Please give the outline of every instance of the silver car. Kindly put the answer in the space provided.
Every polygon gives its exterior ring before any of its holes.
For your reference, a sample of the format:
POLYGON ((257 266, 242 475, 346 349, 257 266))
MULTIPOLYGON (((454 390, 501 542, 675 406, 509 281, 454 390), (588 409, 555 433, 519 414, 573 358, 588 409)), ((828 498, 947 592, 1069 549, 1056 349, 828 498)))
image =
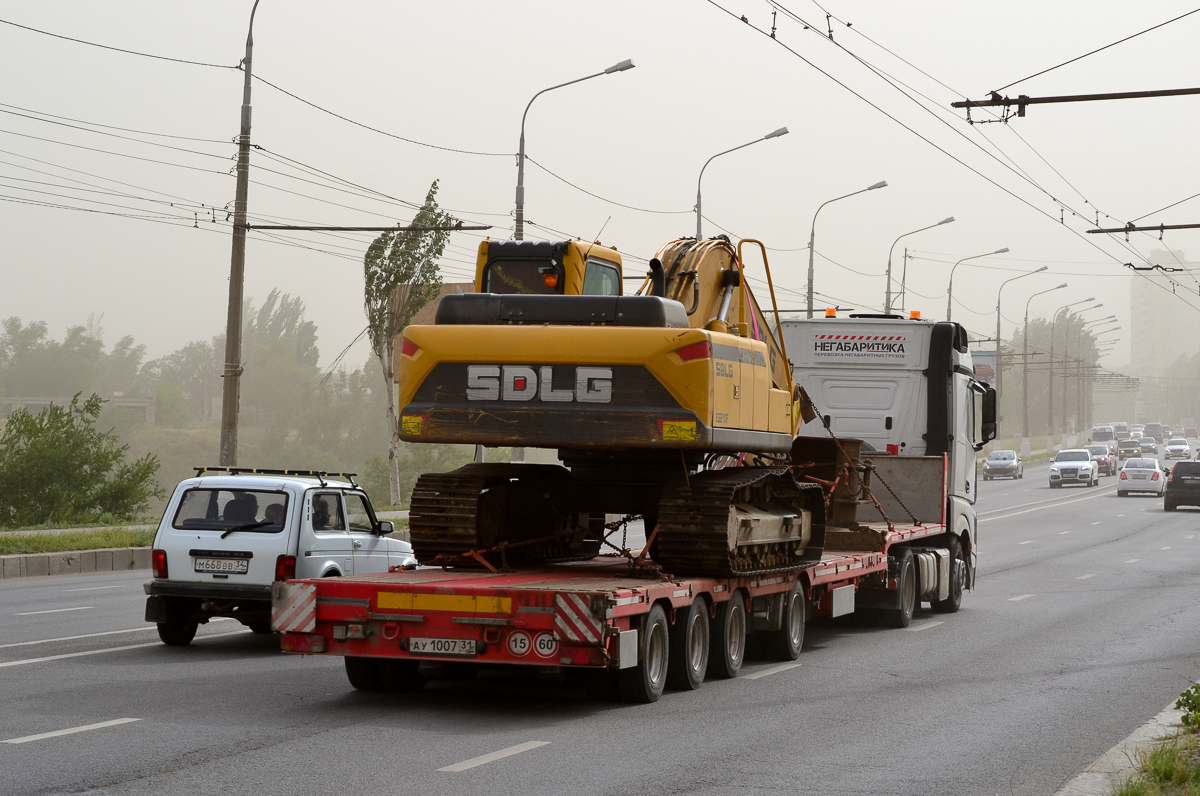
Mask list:
POLYGON ((1001 477, 1016 479, 1023 478, 1023 462, 1018 454, 1012 450, 997 450, 990 453, 983 464, 983 475, 985 481, 1001 477))
POLYGON ((1126 461, 1120 473, 1117 494, 1121 498, 1132 492, 1148 492, 1159 496, 1163 495, 1166 482, 1166 475, 1158 459, 1142 458, 1134 458, 1126 461))
POLYGON ((1068 449, 1059 452, 1050 466, 1049 477, 1049 487, 1054 488, 1059 488, 1066 484, 1082 484, 1086 486, 1095 486, 1099 484, 1099 464, 1087 449, 1068 449))
POLYGON ((1169 438, 1164 449, 1164 459, 1170 459, 1174 458, 1185 459, 1190 459, 1192 454, 1190 446, 1187 440, 1181 437, 1169 438))

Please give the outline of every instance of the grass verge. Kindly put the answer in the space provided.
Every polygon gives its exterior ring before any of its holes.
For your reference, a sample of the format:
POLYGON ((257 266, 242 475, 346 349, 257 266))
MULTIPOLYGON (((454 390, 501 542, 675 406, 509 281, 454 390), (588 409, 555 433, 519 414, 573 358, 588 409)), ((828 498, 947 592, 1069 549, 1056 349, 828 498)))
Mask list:
POLYGON ((11 536, 0 533, 0 555, 76 551, 121 547, 150 547, 154 536, 154 530, 106 529, 92 532, 66 532, 58 534, 40 534, 24 536, 11 536))
POLYGON ((1200 733, 1186 729, 1183 733, 1163 741, 1150 751, 1140 756, 1137 762, 1137 773, 1114 791, 1114 796, 1200 796, 1200 733))

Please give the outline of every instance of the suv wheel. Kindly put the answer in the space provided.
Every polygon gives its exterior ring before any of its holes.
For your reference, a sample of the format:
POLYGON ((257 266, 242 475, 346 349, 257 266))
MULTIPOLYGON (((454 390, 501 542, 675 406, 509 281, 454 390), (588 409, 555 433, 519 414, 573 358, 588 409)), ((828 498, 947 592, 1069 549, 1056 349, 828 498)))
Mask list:
POLYGON ((188 646, 196 635, 199 623, 187 613, 185 608, 176 603, 168 603, 167 621, 157 623, 157 629, 161 640, 164 644, 172 646, 188 646))

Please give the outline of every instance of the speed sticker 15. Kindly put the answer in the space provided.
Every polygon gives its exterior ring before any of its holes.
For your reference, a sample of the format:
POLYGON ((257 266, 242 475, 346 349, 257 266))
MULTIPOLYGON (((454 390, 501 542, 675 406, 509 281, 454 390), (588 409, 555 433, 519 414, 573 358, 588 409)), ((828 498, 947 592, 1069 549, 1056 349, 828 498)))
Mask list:
POLYGON ((548 658, 552 657, 557 654, 558 643, 552 634, 547 632, 539 634, 536 638, 534 644, 534 648, 537 655, 541 657, 548 658))
POLYGON ((518 630, 509 634, 507 641, 507 647, 509 652, 514 656, 521 657, 527 654, 532 646, 532 641, 528 633, 518 630))

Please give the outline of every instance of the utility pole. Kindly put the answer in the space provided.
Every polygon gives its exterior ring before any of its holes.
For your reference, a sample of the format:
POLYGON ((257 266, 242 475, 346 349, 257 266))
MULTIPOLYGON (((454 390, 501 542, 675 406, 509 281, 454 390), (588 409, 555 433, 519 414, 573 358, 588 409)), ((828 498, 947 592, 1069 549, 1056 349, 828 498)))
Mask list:
POLYGON ((242 313, 247 213, 247 203, 251 121, 252 30, 254 17, 259 0, 255 0, 250 19, 243 64, 245 73, 237 165, 231 264, 228 303, 222 410, 219 465, 232 467, 237 465, 238 419, 240 396, 242 313))

